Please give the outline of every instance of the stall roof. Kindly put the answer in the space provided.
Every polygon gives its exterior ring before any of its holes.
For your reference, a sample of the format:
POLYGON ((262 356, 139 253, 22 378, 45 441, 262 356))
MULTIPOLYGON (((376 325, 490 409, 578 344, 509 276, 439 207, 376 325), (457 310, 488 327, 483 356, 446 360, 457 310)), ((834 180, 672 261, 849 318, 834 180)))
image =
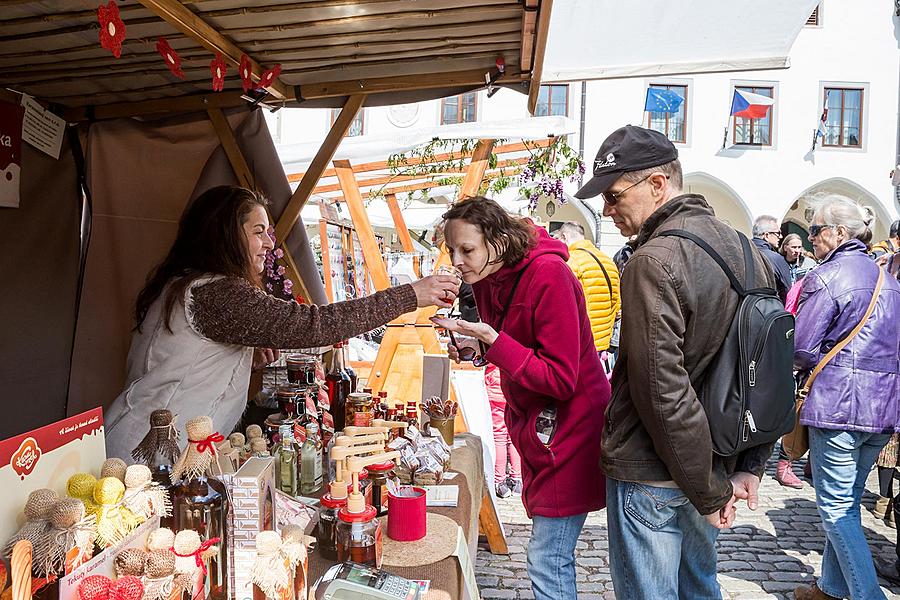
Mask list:
POLYGON ((556 0, 551 18, 542 78, 544 83, 629 77, 657 76, 692 73, 789 68, 788 51, 819 0, 692 0, 686 3, 667 0, 556 0))
MULTIPOLYGON (((241 86, 237 67, 244 52, 253 60, 254 80, 276 63, 281 65, 281 74, 267 89, 269 102, 342 107, 350 94, 368 93, 367 106, 440 97, 485 86, 485 74, 496 73, 496 58, 503 56, 506 71, 496 83, 528 93, 533 71, 539 70, 552 0, 240 0, 124 0, 117 5, 127 33, 118 59, 99 45, 98 0, 67 0, 41 1, 13 0, 5 2, 0 27, 0 85, 67 107, 96 107, 199 95, 208 96, 219 106, 240 102, 241 86), (221 52, 229 66, 224 92, 213 95, 210 67, 215 52, 221 52), (172 74, 155 47, 163 36, 182 59, 183 81, 172 74)), ((96 116, 92 109, 75 115, 96 116)))

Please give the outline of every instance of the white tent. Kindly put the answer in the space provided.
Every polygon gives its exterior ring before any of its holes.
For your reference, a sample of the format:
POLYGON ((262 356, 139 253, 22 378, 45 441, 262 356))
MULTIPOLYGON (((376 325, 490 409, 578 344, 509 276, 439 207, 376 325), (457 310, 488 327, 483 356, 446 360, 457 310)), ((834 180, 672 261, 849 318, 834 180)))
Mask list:
POLYGON ((542 75, 542 83, 692 73, 789 68, 789 50, 819 0, 628 0, 554 0, 542 75))

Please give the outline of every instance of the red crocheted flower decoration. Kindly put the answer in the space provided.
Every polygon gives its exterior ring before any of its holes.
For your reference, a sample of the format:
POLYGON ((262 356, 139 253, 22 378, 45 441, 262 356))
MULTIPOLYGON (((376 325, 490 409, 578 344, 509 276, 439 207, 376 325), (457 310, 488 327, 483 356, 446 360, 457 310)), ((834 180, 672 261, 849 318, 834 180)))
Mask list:
POLYGON ((98 8, 98 19, 100 24, 99 37, 101 47, 110 50, 117 59, 121 56, 121 52, 122 44, 125 38, 125 25, 120 16, 119 10, 115 0, 110 0, 106 6, 100 5, 98 8))
POLYGON ((253 88, 252 73, 252 66, 249 58, 246 54, 242 54, 239 69, 239 74, 241 79, 243 91, 246 92, 253 88))
POLYGON ((178 54, 171 46, 165 38, 160 37, 157 42, 156 47, 157 51, 164 59, 171 73, 180 79, 185 79, 185 75, 181 68, 181 60, 178 54))
POLYGON ((263 72, 260 78, 257 88, 266 88, 270 86, 273 82, 279 75, 281 71, 281 64, 277 64, 273 67, 263 72))
POLYGON ((213 90, 218 92, 223 90, 224 86, 225 77, 227 70, 227 65, 221 53, 217 53, 215 59, 210 64, 210 70, 212 77, 212 86, 213 90))

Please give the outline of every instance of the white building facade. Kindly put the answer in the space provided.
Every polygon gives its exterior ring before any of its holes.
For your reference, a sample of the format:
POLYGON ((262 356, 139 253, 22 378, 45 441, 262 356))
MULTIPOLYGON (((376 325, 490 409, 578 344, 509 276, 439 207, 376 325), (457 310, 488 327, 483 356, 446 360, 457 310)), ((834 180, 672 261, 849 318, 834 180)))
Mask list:
MULTIPOLYGON (((655 127, 665 131, 678 147, 685 176, 685 191, 704 194, 721 218, 748 234, 753 218, 768 213, 785 221, 787 230, 804 232, 809 225, 809 200, 821 193, 840 192, 876 210, 875 239, 885 239, 890 222, 898 218, 898 200, 889 173, 899 161, 900 23, 893 0, 824 0, 800 33, 790 52, 791 68, 783 70, 702 74, 678 77, 640 78, 565 83, 544 89, 538 109, 551 114, 566 114, 584 127, 570 137, 570 144, 577 149, 582 138, 588 170, 601 141, 613 130, 628 123, 655 127), (768 118, 751 121, 729 117, 735 87, 774 98, 768 118), (686 99, 677 115, 644 112, 647 89, 652 86, 670 88, 686 99), (828 95, 826 135, 812 152, 813 140, 828 95), (582 91, 587 101, 582 112, 582 91)), ((370 135, 464 120, 503 120, 526 115, 526 97, 506 89, 487 99, 485 90, 461 97, 402 106, 364 108, 352 134, 370 135)), ((331 123, 332 110, 281 110, 269 119, 277 143, 292 143, 323 139, 331 123)), ((590 215, 573 207, 558 208, 550 217, 543 202, 537 215, 552 222, 576 217, 586 222, 590 215)), ((611 252, 624 242, 606 218, 599 226, 599 244, 611 252)), ((740 27, 740 23, 718 24, 714 27, 740 27)), ((567 192, 575 192, 576 185, 567 183, 567 192)))

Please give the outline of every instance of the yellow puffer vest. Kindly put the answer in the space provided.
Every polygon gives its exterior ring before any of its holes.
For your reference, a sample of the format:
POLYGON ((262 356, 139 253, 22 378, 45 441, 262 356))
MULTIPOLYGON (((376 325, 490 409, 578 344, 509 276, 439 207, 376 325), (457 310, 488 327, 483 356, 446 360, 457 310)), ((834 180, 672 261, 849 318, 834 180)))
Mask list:
POLYGON ((620 309, 619 274, 615 263, 588 240, 581 240, 570 245, 568 264, 581 284, 584 292, 596 348, 598 352, 608 350, 617 313, 620 309), (603 272, 594 258, 595 257, 603 264, 611 284, 611 289, 603 272))

